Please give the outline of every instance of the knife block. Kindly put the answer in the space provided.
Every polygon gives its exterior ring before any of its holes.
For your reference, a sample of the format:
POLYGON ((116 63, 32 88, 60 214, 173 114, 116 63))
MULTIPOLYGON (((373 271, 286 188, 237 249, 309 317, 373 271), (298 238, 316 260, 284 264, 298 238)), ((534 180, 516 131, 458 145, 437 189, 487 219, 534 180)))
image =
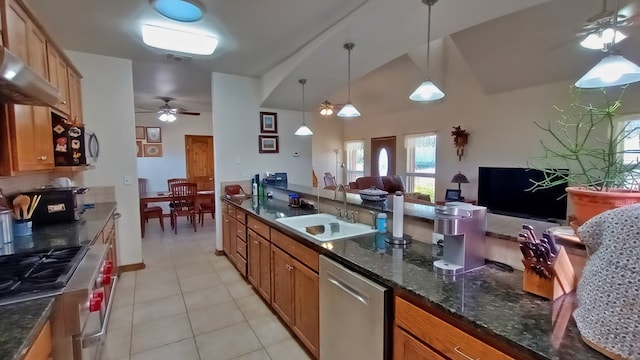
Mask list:
POLYGON ((551 264, 546 264, 533 259, 522 259, 525 268, 523 279, 523 290, 530 293, 543 297, 552 301, 563 295, 575 291, 577 280, 573 267, 563 246, 561 246, 557 256, 552 260, 551 264), (545 269, 550 276, 549 278, 540 276, 532 269, 532 265, 534 266, 539 265, 545 269))

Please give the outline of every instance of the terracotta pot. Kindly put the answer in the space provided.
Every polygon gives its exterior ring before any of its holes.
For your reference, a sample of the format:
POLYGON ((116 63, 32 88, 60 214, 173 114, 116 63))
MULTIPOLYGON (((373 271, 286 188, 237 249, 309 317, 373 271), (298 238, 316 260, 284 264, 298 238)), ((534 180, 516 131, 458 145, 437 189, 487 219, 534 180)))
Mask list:
POLYGON ((637 203, 640 203, 640 191, 629 190, 625 189, 612 189, 609 191, 594 191, 579 187, 568 187, 566 190, 568 194, 569 200, 573 203, 574 213, 577 223, 580 225, 596 215, 608 210, 637 203))

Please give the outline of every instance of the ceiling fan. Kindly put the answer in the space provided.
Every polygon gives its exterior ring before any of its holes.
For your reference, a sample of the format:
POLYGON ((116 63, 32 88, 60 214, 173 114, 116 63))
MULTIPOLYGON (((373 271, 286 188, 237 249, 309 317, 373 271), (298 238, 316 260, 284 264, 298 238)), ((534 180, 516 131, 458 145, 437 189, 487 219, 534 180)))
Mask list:
POLYGON ((611 44, 614 40, 614 33, 613 28, 614 20, 617 20, 615 38, 615 42, 617 43, 625 39, 627 35, 619 31, 634 25, 633 3, 624 8, 620 9, 616 15, 616 10, 608 10, 607 5, 607 0, 603 0, 602 5, 602 10, 598 13, 588 18, 576 35, 577 37, 582 39, 580 43, 583 47, 596 50, 608 51, 611 44))
POLYGON ((174 107, 168 104, 170 101, 174 100, 173 98, 165 97, 158 98, 165 103, 156 109, 142 107, 138 107, 145 110, 143 111, 136 111, 136 113, 158 113, 158 119, 162 121, 171 122, 175 121, 177 119, 176 114, 185 115, 199 116, 201 114, 199 112, 195 112, 187 111, 186 109, 174 107))
POLYGON ((327 100, 323 101, 318 108, 318 110, 322 116, 331 116, 335 112, 340 110, 345 104, 346 103, 335 103, 337 104, 332 103, 327 100))

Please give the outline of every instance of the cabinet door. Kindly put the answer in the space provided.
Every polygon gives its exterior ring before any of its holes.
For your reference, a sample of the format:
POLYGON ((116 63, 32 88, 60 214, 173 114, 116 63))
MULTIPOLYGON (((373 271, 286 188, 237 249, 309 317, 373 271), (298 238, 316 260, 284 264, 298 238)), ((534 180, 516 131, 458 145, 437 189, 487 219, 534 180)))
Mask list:
POLYGON ((447 360, 429 348, 398 327, 394 327, 394 337, 393 356, 393 360, 447 360))
POLYGON ((247 233, 247 238, 248 254, 247 258, 248 262, 248 270, 247 279, 256 289, 260 289, 260 247, 259 236, 252 231, 250 229, 247 233))
POLYGON ((275 246, 271 246, 272 290, 272 305, 274 309, 286 323, 292 326, 292 309, 293 305, 292 298, 292 274, 291 257, 287 254, 275 246))
POLYGON ((83 124, 82 107, 81 84, 81 76, 72 69, 70 67, 68 70, 69 100, 70 110, 70 120, 72 123, 80 125, 83 124))
POLYGON ((28 38, 30 30, 30 23, 31 21, 20 5, 19 5, 13 0, 8 0, 6 3, 6 36, 7 42, 5 45, 19 58, 29 64, 28 38))
POLYGON ((49 71, 49 81, 59 90, 61 97, 60 102, 54 107, 66 114, 69 114, 69 95, 68 74, 67 65, 64 59, 53 46, 47 46, 47 55, 49 71))
POLYGON ((292 259, 293 271, 293 292, 294 322, 293 329, 300 339, 315 356, 318 358, 319 350, 319 278, 317 274, 295 259, 292 259))
POLYGON ((258 289, 259 292, 268 303, 271 303, 271 264, 270 260, 271 248, 271 243, 267 240, 258 235, 260 261, 259 276, 260 278, 259 283, 260 285, 258 289))
POLYGON ((9 117, 13 119, 11 126, 13 166, 15 171, 27 171, 47 169, 53 168, 53 150, 50 120, 50 115, 48 112, 48 108, 25 105, 8 105, 9 117))
POLYGON ((33 141, 37 152, 38 166, 39 169, 50 169, 54 167, 54 149, 53 142, 50 110, 48 107, 34 106, 33 109, 33 141))
POLYGON ((35 26, 31 24, 28 35, 28 47, 29 65, 41 76, 46 79, 47 77, 47 61, 46 40, 44 34, 35 26))
POLYGON ((229 231, 230 224, 230 220, 227 214, 223 214, 223 234, 222 238, 223 242, 223 250, 225 254, 229 255, 230 251, 230 244, 229 237, 230 229, 229 231))

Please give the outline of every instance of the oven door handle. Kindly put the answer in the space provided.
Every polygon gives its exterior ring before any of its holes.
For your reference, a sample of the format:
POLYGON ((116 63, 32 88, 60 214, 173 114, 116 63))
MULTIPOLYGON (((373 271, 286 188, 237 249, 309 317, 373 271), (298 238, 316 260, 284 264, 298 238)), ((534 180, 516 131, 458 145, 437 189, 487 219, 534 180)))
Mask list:
POLYGON ((109 321, 113 304, 114 297, 116 285, 117 285, 118 277, 114 276, 112 279, 111 294, 110 292, 109 300, 102 325, 100 330, 95 333, 90 335, 84 336, 80 339, 82 348, 88 348, 94 346, 99 343, 103 343, 106 335, 109 321))

